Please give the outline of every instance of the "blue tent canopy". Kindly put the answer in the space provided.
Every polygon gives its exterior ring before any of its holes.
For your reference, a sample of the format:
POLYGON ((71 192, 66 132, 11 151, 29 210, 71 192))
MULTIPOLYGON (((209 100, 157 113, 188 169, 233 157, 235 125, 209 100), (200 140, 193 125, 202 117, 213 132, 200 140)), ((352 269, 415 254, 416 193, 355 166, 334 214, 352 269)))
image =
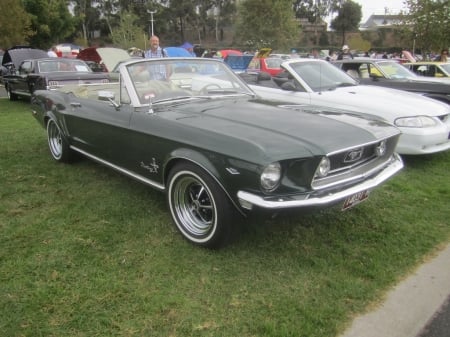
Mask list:
POLYGON ((166 47, 164 49, 169 57, 192 57, 192 56, 185 48, 179 47, 166 47))
POLYGON ((181 48, 188 49, 192 49, 193 47, 193 45, 188 42, 185 42, 184 44, 180 46, 181 48))

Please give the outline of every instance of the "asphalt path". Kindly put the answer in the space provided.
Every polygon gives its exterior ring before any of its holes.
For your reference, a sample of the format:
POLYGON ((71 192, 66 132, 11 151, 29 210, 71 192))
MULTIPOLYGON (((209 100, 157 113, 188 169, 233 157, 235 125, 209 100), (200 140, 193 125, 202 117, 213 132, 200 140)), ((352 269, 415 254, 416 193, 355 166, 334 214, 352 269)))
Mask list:
POLYGON ((428 323, 417 337, 450 337, 450 295, 444 304, 435 314, 432 318, 430 322, 428 323))
MULTIPOLYGON (((443 304, 437 308, 435 308, 435 312, 416 336, 408 336, 411 337, 450 337, 450 283, 444 283, 444 287, 443 291, 447 297, 443 304)), ((0 98, 6 98, 6 91, 3 85, 0 85, 0 98)), ((447 260, 444 265, 439 266, 442 268, 447 269, 449 268, 449 260, 447 260)), ((380 321, 377 323, 381 326, 384 325, 384 322, 380 321)), ((358 336, 360 337, 370 336, 363 334, 358 336)))

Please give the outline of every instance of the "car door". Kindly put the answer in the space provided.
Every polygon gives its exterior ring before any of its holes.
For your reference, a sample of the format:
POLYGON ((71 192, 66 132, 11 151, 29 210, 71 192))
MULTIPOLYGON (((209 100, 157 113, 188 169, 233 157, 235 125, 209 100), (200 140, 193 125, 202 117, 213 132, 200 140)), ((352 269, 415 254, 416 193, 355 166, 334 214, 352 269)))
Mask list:
POLYGON ((28 75, 31 71, 32 65, 31 61, 23 61, 19 66, 15 74, 7 77, 8 86, 9 90, 17 94, 22 95, 29 95, 28 82, 28 75))
POLYGON ((110 102, 99 99, 96 100, 89 97, 82 97, 74 95, 68 95, 67 107, 64 112, 65 123, 71 140, 71 144, 77 149, 97 158, 119 165, 121 158, 119 154, 125 152, 125 147, 126 141, 130 136, 129 122, 132 111, 130 105, 126 104, 116 107, 110 102))

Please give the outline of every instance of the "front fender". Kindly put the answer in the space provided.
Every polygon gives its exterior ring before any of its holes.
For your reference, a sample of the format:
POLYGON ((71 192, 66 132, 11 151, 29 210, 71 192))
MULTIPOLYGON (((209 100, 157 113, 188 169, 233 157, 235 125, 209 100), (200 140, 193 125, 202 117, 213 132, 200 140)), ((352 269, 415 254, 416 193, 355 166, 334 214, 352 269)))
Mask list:
POLYGON ((61 103, 58 103, 58 99, 54 96, 52 98, 51 92, 44 90, 37 90, 31 97, 31 102, 32 114, 38 121, 45 130, 50 119, 54 121, 65 139, 68 140, 67 134, 68 134, 65 124, 63 116, 59 111, 58 107, 59 105, 59 109, 65 105, 61 103))
POLYGON ((163 177, 165 186, 168 184, 167 179, 172 168, 178 163, 182 161, 188 161, 200 167, 213 178, 239 212, 245 215, 242 210, 238 205, 237 198, 237 189, 233 188, 233 184, 230 184, 230 177, 234 174, 227 170, 226 164, 224 159, 219 157, 215 153, 206 154, 199 151, 195 151, 191 149, 184 148, 180 148, 171 152, 169 156, 165 159, 163 177))

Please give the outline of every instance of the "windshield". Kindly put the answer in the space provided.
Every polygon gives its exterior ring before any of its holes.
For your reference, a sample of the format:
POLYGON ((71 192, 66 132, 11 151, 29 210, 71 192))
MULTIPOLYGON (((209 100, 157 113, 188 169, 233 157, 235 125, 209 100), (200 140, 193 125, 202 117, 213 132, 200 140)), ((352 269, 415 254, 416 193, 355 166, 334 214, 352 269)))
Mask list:
POLYGON ((405 67, 398 63, 396 62, 391 61, 387 62, 379 62, 378 65, 383 72, 385 74, 387 78, 396 79, 400 79, 407 78, 416 77, 416 75, 405 67))
POLYGON ((331 90, 341 86, 350 86, 358 84, 355 80, 333 65, 327 62, 296 62, 289 64, 293 69, 310 88, 315 91, 331 90))
POLYGON ((38 61, 38 68, 40 73, 57 72, 92 72, 88 65, 84 61, 73 59, 57 58, 49 59, 38 61))
POLYGON ((266 58, 266 63, 268 68, 280 68, 281 64, 284 60, 280 58, 276 58, 272 57, 273 58, 266 58))
POLYGON ((127 65, 127 71, 131 79, 132 84, 141 104, 147 104, 161 102, 170 102, 171 99, 178 99, 211 98, 220 96, 253 95, 253 93, 241 79, 229 69, 229 67, 221 61, 210 59, 182 58, 162 58, 158 59, 147 59, 127 65))
POLYGON ((441 66, 445 71, 447 74, 450 74, 450 63, 444 63, 446 64, 441 64, 441 66))

